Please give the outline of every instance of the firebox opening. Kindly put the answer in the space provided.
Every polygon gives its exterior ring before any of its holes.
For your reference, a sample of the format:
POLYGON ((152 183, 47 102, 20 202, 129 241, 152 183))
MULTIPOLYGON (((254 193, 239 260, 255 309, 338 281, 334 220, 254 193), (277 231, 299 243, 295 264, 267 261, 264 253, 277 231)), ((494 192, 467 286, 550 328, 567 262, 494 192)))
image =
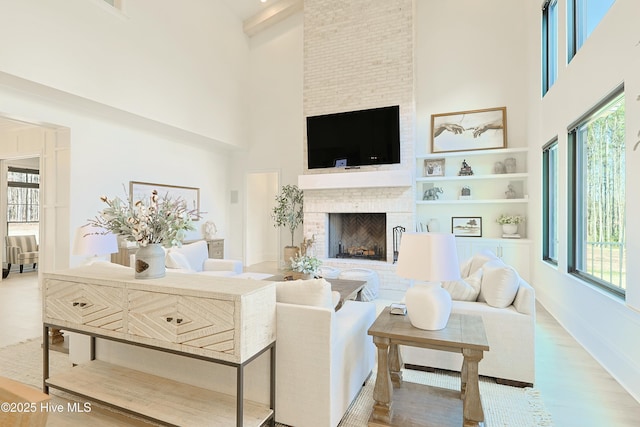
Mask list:
POLYGON ((386 260, 386 213, 329 213, 329 258, 354 258, 376 260, 386 260))

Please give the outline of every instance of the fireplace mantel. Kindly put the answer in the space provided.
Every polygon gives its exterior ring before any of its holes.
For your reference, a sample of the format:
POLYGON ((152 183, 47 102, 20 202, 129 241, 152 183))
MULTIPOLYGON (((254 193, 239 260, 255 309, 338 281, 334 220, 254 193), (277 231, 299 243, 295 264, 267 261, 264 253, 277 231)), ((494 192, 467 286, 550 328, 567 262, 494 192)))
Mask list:
POLYGON ((327 189, 364 188, 387 187, 411 187, 412 183, 411 172, 406 170, 390 170, 386 171, 359 171, 321 174, 308 174, 298 176, 298 187, 304 190, 327 189))

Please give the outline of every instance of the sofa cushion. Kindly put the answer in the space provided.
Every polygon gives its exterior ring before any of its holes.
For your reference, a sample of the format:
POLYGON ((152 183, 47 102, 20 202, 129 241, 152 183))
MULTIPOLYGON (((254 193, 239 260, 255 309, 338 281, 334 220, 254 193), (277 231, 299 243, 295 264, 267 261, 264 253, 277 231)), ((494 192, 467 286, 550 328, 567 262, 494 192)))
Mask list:
POLYGON ((201 240, 189 244, 183 245, 180 247, 174 247, 169 250, 167 254, 177 253, 181 254, 186 258, 191 270, 198 272, 202 271, 205 260, 208 259, 208 250, 207 241, 201 240))
POLYGON ((442 283, 442 287, 450 293, 452 300, 467 301, 476 301, 480 292, 483 273, 482 267, 469 276, 456 281, 446 281, 442 283))
POLYGON ((485 302, 492 307, 501 308, 505 308, 512 304, 518 291, 520 279, 516 270, 512 267, 505 264, 500 259, 487 262, 482 266, 483 272, 480 293, 477 301, 485 302))
POLYGON ((333 309, 334 307, 331 287, 330 283, 323 279, 311 279, 309 280, 301 280, 278 282, 276 284, 276 301, 286 303, 312 306, 323 307, 333 309))
POLYGON ((462 274, 462 277, 466 277, 470 276, 474 273, 480 268, 482 268, 485 263, 490 261, 499 260, 499 258, 492 251, 488 250, 484 250, 477 253, 472 257, 468 260, 463 263, 461 268, 468 268, 467 274, 462 274))
POLYGON ((169 250, 166 255, 165 262, 167 268, 176 269, 191 270, 191 267, 185 255, 181 253, 175 252, 169 250))

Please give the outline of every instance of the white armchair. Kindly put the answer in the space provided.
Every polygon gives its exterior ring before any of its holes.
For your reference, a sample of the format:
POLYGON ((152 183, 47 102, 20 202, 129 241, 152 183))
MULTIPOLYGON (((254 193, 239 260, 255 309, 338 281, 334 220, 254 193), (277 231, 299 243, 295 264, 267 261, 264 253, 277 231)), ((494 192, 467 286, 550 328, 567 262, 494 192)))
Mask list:
POLYGON ((166 267, 174 271, 195 272, 208 275, 217 276, 234 276, 242 273, 243 267, 242 262, 238 260, 226 259, 217 259, 209 258, 208 246, 206 241, 202 240, 178 247, 173 247, 167 250, 166 259, 166 267))

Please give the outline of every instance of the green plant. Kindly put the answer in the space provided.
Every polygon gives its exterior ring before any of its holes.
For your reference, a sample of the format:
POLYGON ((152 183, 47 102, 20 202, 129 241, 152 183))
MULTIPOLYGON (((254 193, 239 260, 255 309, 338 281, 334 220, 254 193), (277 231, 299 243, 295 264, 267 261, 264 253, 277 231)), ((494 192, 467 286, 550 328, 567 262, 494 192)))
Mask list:
POLYGON ((314 256, 298 255, 294 258, 290 259, 292 270, 306 274, 311 274, 316 275, 322 263, 323 262, 314 256))
POLYGON ((502 225, 507 224, 518 224, 522 222, 524 222, 524 217, 520 215, 511 215, 501 214, 501 216, 496 220, 497 222, 498 223, 502 225))
POLYGON ((291 246, 294 246, 294 233, 296 229, 303 221, 303 192, 295 185, 284 185, 280 193, 275 196, 276 205, 273 209, 271 217, 274 221, 274 227, 287 227, 291 234, 291 246))

